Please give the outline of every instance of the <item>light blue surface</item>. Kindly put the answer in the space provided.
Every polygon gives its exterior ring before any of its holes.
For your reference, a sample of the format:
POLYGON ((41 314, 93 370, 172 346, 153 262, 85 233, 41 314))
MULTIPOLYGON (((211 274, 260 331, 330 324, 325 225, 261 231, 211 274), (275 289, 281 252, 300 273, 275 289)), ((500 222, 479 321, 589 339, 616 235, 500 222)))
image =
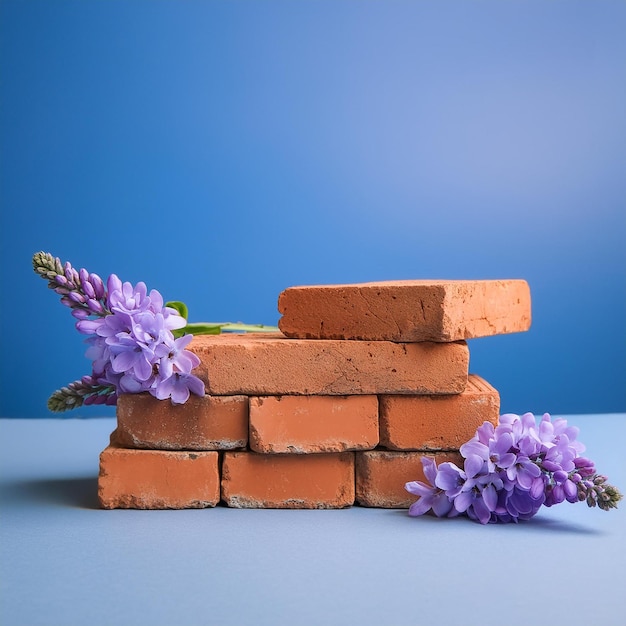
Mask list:
MULTIPOLYGON (((101 626, 289 625, 349 624, 525 626, 529 624, 622 626, 626 621, 626 527, 623 507, 608 513, 579 504, 544 509, 528 523, 486 527, 464 520, 410 519, 405 511, 354 508, 331 511, 238 510, 219 507, 206 510, 164 511, 98 510, 95 492, 99 452, 107 445, 113 419, 89 420, 0 420, 1 529, 0 564, 0 623, 4 626, 101 626)), ((622 492, 626 487, 625 455, 626 415, 568 416, 569 424, 578 425, 589 456, 622 492)))
MULTIPOLYGON (((0 416, 47 417, 46 399, 56 389, 90 372, 83 344, 68 313, 30 268, 31 254, 42 249, 102 275, 112 274, 159 289, 167 300, 186 300, 193 321, 238 321, 275 324, 279 292, 292 285, 417 278, 525 278, 533 295, 533 324, 529 333, 472 341, 472 369, 501 391, 503 411, 568 413, 625 412, 626 294, 626 3, 622 0, 448 0, 444 1, 277 0, 123 0, 1 0, 0 5, 0 264, 4 277, 0 318, 6 358, 0 359, 0 416)), ((96 417, 101 409, 84 408, 78 414, 96 417)))

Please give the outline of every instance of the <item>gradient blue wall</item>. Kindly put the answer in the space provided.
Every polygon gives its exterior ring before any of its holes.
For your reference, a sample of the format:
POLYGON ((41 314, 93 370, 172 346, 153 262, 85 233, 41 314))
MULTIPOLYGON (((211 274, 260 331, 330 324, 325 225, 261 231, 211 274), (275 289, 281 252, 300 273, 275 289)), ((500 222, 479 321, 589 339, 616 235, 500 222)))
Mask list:
MULTIPOLYGON (((114 272, 188 303, 193 321, 226 320, 275 324, 277 294, 290 285, 410 278, 526 278, 534 296, 533 328, 527 333, 470 341, 471 368, 500 389, 503 411, 567 413, 626 411, 626 3, 619 1, 306 2, 2 1, 1 6, 1 221, 2 304, 1 415, 15 417, 46 417, 46 398, 55 389, 89 372, 83 344, 68 312, 31 270, 31 254, 42 249, 103 275, 114 272)), ((73 416, 99 416, 103 409, 78 410, 73 416)))

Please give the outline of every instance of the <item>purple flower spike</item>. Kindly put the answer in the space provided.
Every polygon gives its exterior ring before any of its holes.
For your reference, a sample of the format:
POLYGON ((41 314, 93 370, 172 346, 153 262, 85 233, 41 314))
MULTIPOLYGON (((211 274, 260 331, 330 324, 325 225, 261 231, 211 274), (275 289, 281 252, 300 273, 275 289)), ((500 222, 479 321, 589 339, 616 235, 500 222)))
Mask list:
POLYGON ((185 348, 191 339, 191 335, 175 339, 172 331, 184 328, 188 322, 174 309, 164 306, 163 296, 155 289, 149 292, 144 282, 133 285, 122 281, 114 274, 109 275, 105 285, 99 276, 84 269, 75 270, 70 263, 61 264, 61 260, 41 251, 33 256, 34 271, 47 280, 51 288, 60 295, 62 304, 70 308, 79 332, 88 336, 86 356, 92 360, 92 384, 80 383, 59 392, 52 400, 56 410, 87 404, 114 403, 119 393, 149 392, 160 397, 170 397, 174 403, 184 403, 190 394, 205 395, 204 383, 190 373, 200 362, 197 356, 185 348))
POLYGON ((594 463, 578 454, 585 448, 577 439, 579 429, 569 426, 564 419, 551 420, 550 414, 543 414, 538 426, 532 412, 523 415, 505 414, 501 416, 497 428, 486 422, 478 428, 474 437, 459 448, 464 460, 463 471, 451 463, 444 463, 437 468, 434 461, 423 461, 425 474, 430 484, 418 482, 407 483, 406 489, 421 497, 410 509, 410 515, 420 515, 441 506, 447 517, 463 514, 483 524, 490 522, 508 523, 531 519, 543 505, 550 506, 564 502, 586 501, 589 506, 597 506, 606 510, 615 507, 622 496, 616 488, 606 484, 606 477, 596 473, 594 463))

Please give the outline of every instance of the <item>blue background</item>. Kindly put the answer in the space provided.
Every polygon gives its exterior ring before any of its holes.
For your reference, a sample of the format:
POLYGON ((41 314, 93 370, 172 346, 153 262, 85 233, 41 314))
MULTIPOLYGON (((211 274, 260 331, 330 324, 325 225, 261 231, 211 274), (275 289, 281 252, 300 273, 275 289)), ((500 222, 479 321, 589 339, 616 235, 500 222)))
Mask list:
MULTIPOLYGON (((186 300, 192 321, 227 320, 275 324, 277 295, 290 285, 410 278, 526 278, 532 286, 534 322, 529 333, 471 340, 471 369, 500 389, 503 411, 570 414, 625 411, 626 362, 626 3, 619 1, 308 2, 4 1, 0 4, 2 305, 1 416, 47 417, 46 398, 55 389, 90 371, 70 314, 31 270, 31 255, 41 249, 105 276, 112 271, 132 282, 143 280, 169 298, 186 300)), ((112 411, 89 407, 70 416, 98 416, 112 411)))

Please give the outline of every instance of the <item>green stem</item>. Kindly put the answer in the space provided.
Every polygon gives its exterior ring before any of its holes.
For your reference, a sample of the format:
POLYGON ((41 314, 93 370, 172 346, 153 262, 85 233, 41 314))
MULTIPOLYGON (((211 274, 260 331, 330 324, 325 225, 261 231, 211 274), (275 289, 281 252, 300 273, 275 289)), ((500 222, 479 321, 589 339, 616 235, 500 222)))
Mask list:
POLYGON ((259 324, 249 324, 226 322, 221 323, 188 323, 184 328, 174 331, 174 334, 177 338, 185 334, 200 335, 216 335, 225 332, 279 332, 278 327, 259 324))

